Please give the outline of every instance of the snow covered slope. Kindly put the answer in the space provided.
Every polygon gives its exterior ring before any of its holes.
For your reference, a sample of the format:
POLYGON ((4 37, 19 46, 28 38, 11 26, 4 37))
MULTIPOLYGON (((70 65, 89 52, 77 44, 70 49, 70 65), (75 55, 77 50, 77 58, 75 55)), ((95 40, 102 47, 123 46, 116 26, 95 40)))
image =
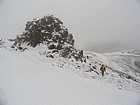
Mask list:
MULTIPOLYGON (((140 80, 140 51, 138 50, 129 50, 131 51, 126 51, 120 52, 109 54, 103 54, 109 58, 109 62, 112 63, 112 66, 115 65, 116 65, 120 68, 118 69, 117 70, 119 71, 127 74, 132 76, 133 77, 138 78, 136 79, 140 80)), ((117 67, 112 67, 112 69, 114 68, 115 70, 116 68, 117 67)))
MULTIPOLYGON (((140 92, 139 73, 129 68, 125 72, 124 66, 127 67, 126 65, 119 65, 114 54, 106 54, 104 55, 96 53, 84 51, 84 56, 88 56, 86 62, 82 62, 71 59, 62 58, 56 54, 54 58, 46 57, 46 52, 45 54, 46 49, 42 46, 22 52, 13 50, 9 47, 10 43, 9 44, 5 42, 5 45, 1 45, 0 52, 0 105, 140 105, 140 92), (99 68, 102 63, 107 65, 108 67, 104 78, 101 76, 99 68), (129 74, 130 78, 126 78, 129 74), (136 78, 136 82, 134 79, 131 78, 136 78)), ((121 58, 121 62, 124 62, 119 55, 119 61, 121 58)))

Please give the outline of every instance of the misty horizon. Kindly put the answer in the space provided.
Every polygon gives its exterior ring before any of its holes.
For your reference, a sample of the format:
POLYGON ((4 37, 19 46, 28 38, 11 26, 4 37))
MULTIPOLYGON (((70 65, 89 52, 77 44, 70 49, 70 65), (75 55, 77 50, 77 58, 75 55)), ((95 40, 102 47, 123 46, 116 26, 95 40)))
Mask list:
POLYGON ((78 0, 73 0, 69 1, 65 0, 58 0, 60 1, 52 0, 53 1, 43 0, 38 1, 36 0, 0 0, 0 38, 15 38, 17 34, 18 35, 22 33, 25 27, 27 21, 30 21, 36 18, 38 19, 48 14, 53 15, 63 21, 65 26, 68 28, 69 32, 73 34, 75 41, 75 45, 77 48, 102 53, 120 51, 118 50, 140 49, 140 40, 139 42, 140 36, 140 20, 139 22, 140 16, 140 12, 139 14, 140 6, 140 1, 138 0, 116 0, 118 1, 112 0, 101 1, 97 0, 86 0, 82 1, 78 0))

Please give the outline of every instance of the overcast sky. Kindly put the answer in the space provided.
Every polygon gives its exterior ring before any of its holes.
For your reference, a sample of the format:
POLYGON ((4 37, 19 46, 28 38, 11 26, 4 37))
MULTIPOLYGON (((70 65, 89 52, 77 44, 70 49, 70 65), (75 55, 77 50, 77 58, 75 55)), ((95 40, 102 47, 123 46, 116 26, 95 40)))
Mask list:
POLYGON ((108 52, 112 51, 132 49, 132 48, 136 49, 140 49, 140 0, 0 0, 0 38, 7 38, 14 37, 18 34, 22 34, 23 31, 25 27, 26 22, 35 18, 40 18, 44 16, 44 15, 51 14, 59 18, 63 21, 65 25, 74 36, 74 37, 76 41, 76 47, 81 48, 86 50, 90 50, 98 52, 108 52))

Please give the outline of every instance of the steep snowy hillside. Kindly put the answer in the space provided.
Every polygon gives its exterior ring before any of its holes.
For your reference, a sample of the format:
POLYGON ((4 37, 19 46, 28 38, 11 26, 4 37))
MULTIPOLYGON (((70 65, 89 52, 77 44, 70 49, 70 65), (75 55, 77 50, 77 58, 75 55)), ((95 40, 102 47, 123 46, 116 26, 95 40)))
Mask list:
POLYGON ((131 73, 123 71, 124 70, 122 66, 115 62, 115 58, 114 54, 106 54, 105 56, 101 54, 90 52, 84 52, 84 56, 88 56, 88 59, 86 59, 86 64, 85 62, 77 61, 73 58, 69 59, 61 57, 57 54, 53 54, 54 58, 46 57, 45 51, 47 51, 46 47, 42 45, 35 48, 31 48, 25 52, 15 51, 8 46, 10 45, 9 41, 5 41, 5 45, 1 46, 0 51, 0 59, 1 57, 0 64, 0 101, 1 105, 42 105, 60 105, 65 104, 65 105, 69 104, 80 105, 90 104, 99 105, 140 105, 140 83, 130 78, 130 79, 123 75, 120 75, 121 72, 134 76, 135 78, 139 78, 139 75, 133 75, 133 72, 131 72, 131 69, 128 69, 131 73), (108 66, 106 73, 104 77, 102 77, 99 69, 102 62, 108 66), (117 70, 120 72, 113 71, 113 69, 117 70), (90 67, 93 66, 95 67, 90 67))
MULTIPOLYGON (((46 51, 39 51, 39 53, 41 56, 42 60, 51 64, 54 66, 60 67, 61 68, 65 68, 66 70, 70 70, 76 72, 80 75, 84 77, 91 78, 112 83, 118 88, 121 89, 133 90, 138 91, 140 92, 140 73, 136 71, 130 72, 133 71, 129 68, 126 72, 126 67, 123 67, 126 65, 120 66, 118 63, 114 63, 116 62, 109 60, 112 58, 113 60, 114 56, 110 57, 106 55, 107 56, 105 56, 101 54, 90 52, 84 51, 84 56, 86 56, 86 62, 77 61, 74 59, 65 59, 56 54, 57 55, 53 54, 54 58, 45 57, 47 56, 47 55, 46 51), (100 69, 102 63, 106 65, 106 70, 105 75, 106 76, 102 77, 100 69)), ((122 62, 121 60, 120 63, 122 62)), ((117 60, 115 61, 117 62, 117 60)), ((127 65, 129 65, 128 63, 127 65)))
MULTIPOLYGON (((109 58, 109 62, 113 63, 110 65, 114 66, 112 65, 116 65, 120 68, 118 69, 117 70, 119 71, 127 74, 133 76, 131 77, 135 77, 135 79, 139 81, 140 79, 140 66, 139 68, 140 64, 140 51, 138 50, 129 50, 131 51, 126 51, 120 52, 109 54, 103 54, 109 58)), ((112 67, 112 69, 117 69, 113 67, 112 67)))
MULTIPOLYGON (((48 58, 48 60, 43 60, 43 56, 39 55, 40 49, 38 48, 23 52, 11 51, 7 50, 3 48, 0 48, 0 59, 1 57, 0 64, 0 101, 1 105, 63 105, 70 105, 68 104, 77 105, 131 105, 139 105, 140 103, 140 93, 137 91, 129 91, 124 89, 122 90, 117 89, 114 85, 104 81, 105 77, 101 77, 100 75, 100 79, 90 78, 85 78, 89 76, 83 72, 85 71, 74 69, 74 67, 72 72, 72 69, 72 67, 66 68, 69 66, 61 67, 56 67, 60 64, 55 65, 56 63, 52 61, 53 59, 48 58), (80 77, 79 74, 83 74, 80 77), (76 71, 76 73, 73 72, 74 71, 76 71)), ((67 59, 63 59, 63 63, 65 61, 66 63, 67 59)), ((102 56, 100 56, 103 60, 102 56)), ((61 60, 62 62, 62 59, 58 59, 61 60)), ((54 61, 56 60, 55 58, 54 61)), ((99 58, 98 61, 100 60, 99 58)))
POLYGON ((77 49, 74 45, 74 40, 73 36, 63 24, 64 23, 52 15, 48 15, 40 19, 34 19, 33 21, 27 22, 25 29, 21 35, 19 35, 14 39, 0 39, 0 105, 139 105, 140 103, 140 53, 138 50, 134 50, 107 54, 101 54, 77 49), (105 69, 106 67, 106 71, 102 69, 105 69))

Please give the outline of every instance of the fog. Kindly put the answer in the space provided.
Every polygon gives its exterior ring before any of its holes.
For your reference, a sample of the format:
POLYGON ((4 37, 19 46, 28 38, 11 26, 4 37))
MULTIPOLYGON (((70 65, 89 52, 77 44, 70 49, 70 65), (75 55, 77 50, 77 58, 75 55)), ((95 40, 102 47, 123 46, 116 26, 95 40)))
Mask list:
POLYGON ((80 49, 88 50, 98 52, 111 52, 121 50, 136 49, 140 49, 140 11, 140 0, 0 0, 0 38, 12 38, 19 34, 23 34, 22 33, 25 27, 26 22, 31 20, 35 18, 40 18, 48 14, 54 15, 64 22, 64 24, 74 36, 76 44, 75 46, 80 49))

